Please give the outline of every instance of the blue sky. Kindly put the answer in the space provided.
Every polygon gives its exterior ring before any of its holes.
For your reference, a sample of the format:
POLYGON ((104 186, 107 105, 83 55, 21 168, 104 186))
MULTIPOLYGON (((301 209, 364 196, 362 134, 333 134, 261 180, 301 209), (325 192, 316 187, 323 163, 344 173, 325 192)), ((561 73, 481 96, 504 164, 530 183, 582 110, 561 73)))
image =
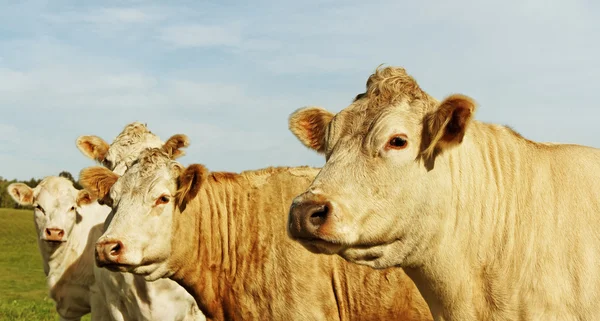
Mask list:
POLYGON ((164 139, 175 133, 187 134, 192 142, 185 157, 180 159, 183 164, 202 163, 212 170, 238 171, 276 165, 322 165, 324 159, 300 145, 287 129, 287 116, 299 107, 318 104, 335 112, 347 106, 354 96, 363 90, 367 78, 380 63, 405 67, 429 93, 440 99, 456 91, 473 97, 480 105, 476 119, 510 125, 530 139, 576 143, 600 147, 600 105, 595 97, 600 91, 600 6, 598 2, 573 0, 439 1, 163 1, 52 1, 0 1, 0 177, 24 179, 54 175, 65 169, 77 176, 81 168, 95 164, 78 151, 74 142, 79 135, 96 134, 110 142, 128 122, 141 121, 164 139))

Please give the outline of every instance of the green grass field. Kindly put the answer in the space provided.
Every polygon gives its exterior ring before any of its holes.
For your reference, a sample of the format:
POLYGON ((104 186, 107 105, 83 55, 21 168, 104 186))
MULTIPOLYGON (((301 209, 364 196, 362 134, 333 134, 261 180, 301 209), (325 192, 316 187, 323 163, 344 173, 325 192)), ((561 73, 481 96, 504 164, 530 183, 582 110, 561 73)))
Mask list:
MULTIPOLYGON (((38 320, 47 321, 60 320, 54 308, 54 302, 48 297, 41 257, 37 247, 36 234, 33 219, 33 214, 31 210, 17 210, 0 208, 0 267, 0 321, 34 321, 38 320)), ((81 320, 90 320, 89 315, 81 320)))

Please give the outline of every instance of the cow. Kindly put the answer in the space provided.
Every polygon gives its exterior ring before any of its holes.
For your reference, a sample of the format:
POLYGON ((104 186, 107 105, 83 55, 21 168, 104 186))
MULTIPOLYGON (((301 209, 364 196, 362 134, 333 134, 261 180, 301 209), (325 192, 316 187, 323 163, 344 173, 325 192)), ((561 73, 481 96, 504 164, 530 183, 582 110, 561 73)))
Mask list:
POLYGON ((94 264, 94 251, 96 240, 103 233, 102 225, 110 210, 107 206, 102 206, 91 200, 88 193, 83 190, 77 190, 71 181, 63 177, 49 176, 43 179, 34 189, 22 183, 14 183, 9 185, 7 189, 8 193, 18 204, 33 207, 34 220, 37 234, 37 238, 50 298, 56 303, 56 309, 61 321, 71 321, 78 320, 85 315, 92 312, 92 320, 108 320, 106 306, 97 289, 92 268, 94 264))
POLYGON ((269 168, 239 173, 210 172, 201 164, 192 164, 186 168, 172 158, 172 147, 150 148, 121 176, 103 167, 89 167, 80 172, 80 182, 92 196, 113 207, 114 216, 105 232, 97 241, 96 264, 114 271, 129 272, 144 276, 148 282, 167 277, 176 281, 189 291, 208 320, 432 320, 426 304, 414 285, 400 268, 378 271, 348 263, 337 257, 313 255, 287 237, 285 230, 288 209, 294 196, 307 187, 317 173, 317 169, 307 167, 289 168, 269 168))
POLYGON ((335 115, 319 107, 306 107, 291 113, 289 120, 289 128, 305 146, 325 155, 326 163, 310 186, 294 200, 289 212, 287 228, 290 236, 314 253, 337 254, 349 261, 375 268, 402 267, 415 283, 427 302, 435 320, 600 320, 600 201, 600 149, 570 144, 540 143, 527 139, 508 127, 474 120, 477 104, 471 97, 453 93, 440 102, 422 90, 413 77, 400 67, 379 67, 368 79, 365 92, 358 95, 350 105, 335 115))
MULTIPOLYGON (((146 282, 143 277, 127 273, 116 273, 94 266, 94 272, 98 280, 98 285, 107 302, 112 315, 115 320, 153 320, 160 321, 171 320, 200 321, 205 319, 191 295, 175 282, 167 279, 162 279, 155 282, 146 282)), ((133 122, 126 126, 110 145, 100 137, 91 135, 81 136, 76 140, 77 147, 84 155, 101 163, 109 169, 121 174, 136 161, 142 151, 150 147, 161 147, 164 143, 160 138, 149 130, 145 124, 138 122, 133 122)), ((171 157, 175 158, 184 155, 184 150, 178 149, 187 146, 188 142, 175 135, 168 140, 166 144, 172 144, 174 153, 171 157)), ((111 214, 105 223, 105 228, 110 224, 111 214)))

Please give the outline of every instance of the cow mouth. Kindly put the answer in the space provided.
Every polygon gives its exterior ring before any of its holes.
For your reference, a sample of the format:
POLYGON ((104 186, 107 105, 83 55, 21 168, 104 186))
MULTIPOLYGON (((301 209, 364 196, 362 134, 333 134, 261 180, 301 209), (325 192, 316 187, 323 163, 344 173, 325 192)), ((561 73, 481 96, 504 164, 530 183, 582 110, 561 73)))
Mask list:
POLYGON ((136 266, 125 264, 113 262, 101 262, 97 261, 96 263, 98 267, 103 268, 105 268, 113 272, 129 272, 133 270, 136 266))
POLYGON ((65 240, 53 240, 43 239, 44 242, 49 245, 56 246, 57 246, 67 241, 65 240))
POLYGON ((302 245, 312 253, 321 254, 336 254, 343 250, 346 247, 338 242, 334 241, 325 240, 321 238, 303 238, 298 240, 302 245))

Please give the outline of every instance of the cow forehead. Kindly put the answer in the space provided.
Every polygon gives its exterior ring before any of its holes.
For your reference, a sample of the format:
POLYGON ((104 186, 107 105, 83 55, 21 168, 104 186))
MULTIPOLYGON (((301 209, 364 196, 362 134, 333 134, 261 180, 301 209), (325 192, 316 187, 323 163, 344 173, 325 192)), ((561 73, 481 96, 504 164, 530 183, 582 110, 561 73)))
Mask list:
POLYGON ((117 180, 115 188, 118 194, 134 190, 144 194, 149 192, 156 187, 172 189, 176 188, 176 177, 173 168, 177 162, 171 160, 168 158, 156 159, 150 159, 144 158, 135 164, 121 177, 117 180))
POLYGON ((342 139, 356 139, 361 141, 365 139, 374 139, 370 136, 377 132, 381 132, 382 128, 395 127, 412 130, 405 125, 412 124, 419 125, 424 114, 421 108, 412 106, 407 100, 399 100, 390 105, 370 105, 368 98, 362 98, 334 116, 327 129, 327 143, 329 150, 342 139))
POLYGON ((160 147, 164 144, 159 137, 153 134, 149 133, 136 137, 127 137, 116 140, 111 144, 107 153, 107 158, 112 161, 126 160, 129 159, 133 160, 137 159, 140 153, 147 148, 156 148, 160 147))
POLYGON ((365 92, 357 96, 352 104, 337 114, 331 123, 328 130, 338 137, 352 135, 365 135, 373 127, 373 123, 377 121, 391 109, 400 110, 407 119, 419 119, 438 102, 420 88, 416 81, 401 67, 387 67, 378 69, 368 78, 365 92))
POLYGON ((34 190, 35 192, 34 197, 38 203, 59 207, 66 204, 72 205, 76 201, 78 190, 73 185, 71 181, 62 177, 49 177, 42 180, 34 190))
POLYGON ((156 135, 151 132, 145 125, 139 122, 134 122, 127 125, 124 129, 114 140, 109 147, 106 157, 109 160, 113 162, 117 162, 125 160, 135 160, 144 149, 148 148, 161 147, 163 144, 162 140, 156 135))

